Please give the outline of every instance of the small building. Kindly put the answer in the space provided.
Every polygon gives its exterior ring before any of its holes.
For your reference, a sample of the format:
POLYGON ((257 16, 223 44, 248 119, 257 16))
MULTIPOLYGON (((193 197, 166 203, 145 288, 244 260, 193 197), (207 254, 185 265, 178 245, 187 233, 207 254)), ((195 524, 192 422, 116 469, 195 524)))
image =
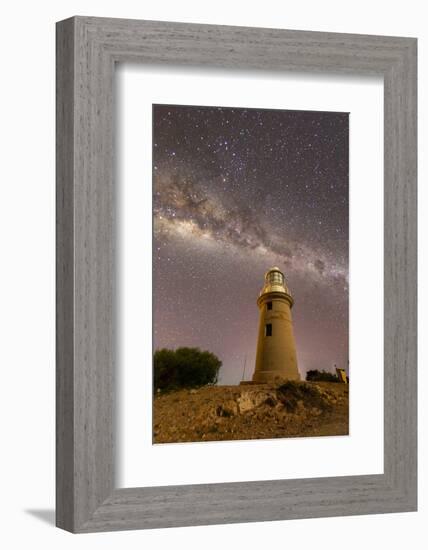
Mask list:
POLYGON ((347 384, 348 382, 348 381, 345 369, 336 367, 336 372, 339 382, 347 384))

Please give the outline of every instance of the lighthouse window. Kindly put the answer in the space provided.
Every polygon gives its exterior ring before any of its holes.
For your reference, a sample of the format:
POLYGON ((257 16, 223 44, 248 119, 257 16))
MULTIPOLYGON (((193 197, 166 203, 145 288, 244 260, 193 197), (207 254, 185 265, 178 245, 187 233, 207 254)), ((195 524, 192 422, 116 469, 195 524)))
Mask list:
POLYGON ((271 325, 270 323, 265 325, 265 335, 268 336, 272 336, 272 323, 271 325))
POLYGON ((272 310, 272 302, 267 302, 267 310, 272 310))

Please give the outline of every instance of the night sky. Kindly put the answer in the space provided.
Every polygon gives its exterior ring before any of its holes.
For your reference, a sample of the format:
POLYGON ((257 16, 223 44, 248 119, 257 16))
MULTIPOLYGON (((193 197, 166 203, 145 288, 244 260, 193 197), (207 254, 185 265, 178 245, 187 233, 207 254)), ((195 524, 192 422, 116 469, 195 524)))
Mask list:
POLYGON ((349 130, 347 113, 153 105, 153 194, 154 238, 153 242, 154 348, 192 346, 212 351, 221 359, 220 384, 236 384, 241 380, 245 361, 245 379, 251 379, 254 369, 258 322, 257 298, 267 270, 276 265, 282 270, 295 301, 292 311, 299 369, 302 376, 310 369, 334 370, 334 364, 347 369, 348 357, 348 160, 349 130))

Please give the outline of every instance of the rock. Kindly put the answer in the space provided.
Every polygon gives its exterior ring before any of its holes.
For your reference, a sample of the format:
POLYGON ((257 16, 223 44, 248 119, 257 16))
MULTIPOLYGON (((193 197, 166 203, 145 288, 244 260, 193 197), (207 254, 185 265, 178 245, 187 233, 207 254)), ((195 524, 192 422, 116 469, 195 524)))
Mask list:
POLYGON ((234 400, 231 400, 227 401, 223 404, 218 405, 215 410, 216 416, 223 417, 229 417, 234 416, 239 413, 238 412, 238 404, 234 400))
POLYGON ((277 400, 274 397, 270 396, 265 400, 264 404, 269 405, 267 406, 273 407, 277 404, 277 400))
POLYGON ((256 408, 265 403, 274 406, 277 402, 275 393, 271 391, 267 390, 247 390, 243 391, 238 399, 239 412, 244 413, 252 410, 256 408))

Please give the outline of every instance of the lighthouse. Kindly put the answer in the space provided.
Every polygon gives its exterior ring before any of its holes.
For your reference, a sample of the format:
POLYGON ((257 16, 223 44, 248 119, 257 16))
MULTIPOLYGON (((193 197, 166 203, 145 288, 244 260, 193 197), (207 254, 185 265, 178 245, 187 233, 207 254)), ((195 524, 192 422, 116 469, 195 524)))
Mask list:
POLYGON ((270 383, 280 380, 300 380, 297 364, 296 350, 293 329, 291 311, 294 301, 286 284, 283 274, 277 266, 266 271, 264 285, 257 300, 259 311, 259 326, 255 370, 252 379, 254 383, 270 383))

